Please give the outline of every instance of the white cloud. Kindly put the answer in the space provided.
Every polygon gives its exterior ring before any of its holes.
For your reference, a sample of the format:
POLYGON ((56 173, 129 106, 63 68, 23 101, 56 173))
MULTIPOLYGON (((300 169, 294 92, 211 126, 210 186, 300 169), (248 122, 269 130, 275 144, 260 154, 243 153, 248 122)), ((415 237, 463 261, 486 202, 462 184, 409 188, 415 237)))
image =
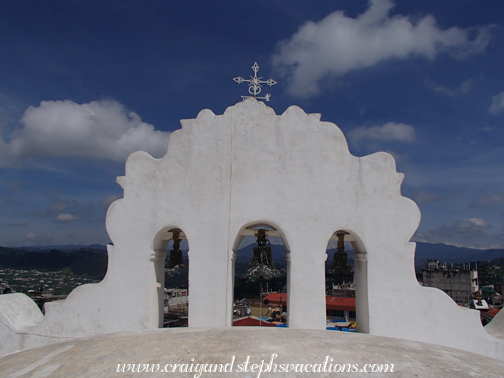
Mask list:
POLYGON ((359 68, 368 67, 392 58, 403 59, 415 56, 421 56, 431 60, 441 53, 448 53, 456 57, 482 52, 490 40, 489 27, 466 29, 455 27, 443 30, 438 27, 433 16, 429 15, 412 21, 408 16, 390 15, 390 11, 394 5, 391 0, 370 0, 368 9, 356 18, 347 17, 342 11, 336 11, 317 23, 310 21, 305 24, 288 40, 280 42, 278 52, 273 58, 274 64, 279 71, 290 78, 289 92, 294 95, 307 97, 319 93, 319 81, 328 76, 338 76, 359 68))
POLYGON ((23 108, 20 108, 20 104, 12 98, 4 93, 0 92, 0 132, 7 125, 16 121, 21 113, 23 108))
POLYGON ((122 196, 122 195, 113 194, 108 197, 101 200, 100 202, 100 206, 107 208, 109 207, 111 203, 123 197, 122 196))
POLYGON ((38 107, 29 107, 22 115, 21 124, 25 127, 15 130, 9 143, 0 140, 0 158, 5 161, 16 159, 31 158, 66 157, 74 157, 104 159, 123 161, 133 152, 139 150, 144 150, 158 157, 162 156, 166 151, 169 132, 156 131, 153 126, 142 121, 136 113, 128 111, 124 106, 114 100, 95 101, 85 104, 80 104, 67 100, 65 101, 42 101, 38 107))
POLYGON ((55 240, 51 237, 48 237, 43 235, 39 235, 32 232, 29 232, 29 233, 16 239, 15 245, 16 243, 20 246, 27 245, 24 243, 28 243, 31 245, 48 245, 52 244, 55 240))
POLYGON ((500 206, 504 205, 504 192, 500 192, 488 193, 484 192, 479 195, 469 206, 471 208, 484 208, 491 209, 500 206))
POLYGON ((58 222, 64 223, 65 222, 70 222, 79 219, 79 217, 68 213, 61 213, 54 219, 58 222))
POLYGON ((28 239, 33 239, 37 237, 37 235, 32 232, 29 232, 26 236, 25 234, 25 238, 28 239))
POLYGON ((484 232, 492 228, 491 224, 487 221, 481 218, 471 218, 458 221, 450 226, 443 225, 436 228, 425 233, 416 232, 414 239, 417 241, 421 241, 431 243, 442 243, 469 247, 480 248, 489 247, 492 243, 492 239, 484 232))
POLYGON ((66 203, 53 203, 48 210, 49 211, 56 211, 54 212, 62 211, 66 209, 67 205, 66 203))
POLYGON ((501 92, 500 94, 493 96, 491 105, 489 109, 490 113, 494 114, 495 115, 502 111, 504 108, 504 92, 501 92))
POLYGON ((380 126, 369 127, 363 126, 355 128, 348 132, 348 138, 355 144, 362 140, 394 141, 405 142, 411 142, 415 140, 415 134, 413 126, 402 123, 396 123, 390 122, 380 126))
POLYGON ((432 90, 438 93, 449 96, 455 96, 457 93, 457 91, 446 87, 447 86, 440 85, 432 82, 428 82, 429 85, 432 90))
POLYGON ((438 93, 445 95, 454 97, 459 94, 467 94, 471 92, 476 84, 481 78, 471 78, 461 83, 459 87, 455 89, 452 89, 429 80, 427 81, 427 85, 433 90, 438 93))
POLYGON ((417 203, 431 203, 436 202, 441 200, 442 198, 441 196, 426 190, 420 190, 413 196, 413 200, 417 203))
POLYGON ((457 232, 465 234, 471 233, 478 232, 491 228, 490 223, 481 218, 469 218, 471 219, 466 219, 455 223, 454 230, 457 232))
POLYGON ((477 80, 473 78, 472 78, 463 82, 460 86, 460 91, 465 94, 470 93, 473 89, 475 85, 477 80))

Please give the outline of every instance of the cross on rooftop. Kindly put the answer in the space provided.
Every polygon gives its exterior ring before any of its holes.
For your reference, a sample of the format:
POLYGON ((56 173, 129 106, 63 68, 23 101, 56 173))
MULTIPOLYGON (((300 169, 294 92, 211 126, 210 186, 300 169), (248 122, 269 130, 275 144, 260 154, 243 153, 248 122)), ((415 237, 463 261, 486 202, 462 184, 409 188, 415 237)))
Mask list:
POLYGON ((244 99, 252 97, 258 99, 263 99, 268 101, 271 96, 269 93, 262 97, 256 97, 261 91, 262 86, 259 84, 266 84, 270 86, 270 87, 278 83, 271 78, 266 81, 261 81, 262 77, 257 77, 257 73, 260 67, 258 65, 256 61, 252 67, 254 72, 254 76, 250 75, 250 79, 245 79, 240 76, 233 79, 236 82, 240 84, 244 82, 249 82, 249 93, 254 96, 240 96, 244 99))

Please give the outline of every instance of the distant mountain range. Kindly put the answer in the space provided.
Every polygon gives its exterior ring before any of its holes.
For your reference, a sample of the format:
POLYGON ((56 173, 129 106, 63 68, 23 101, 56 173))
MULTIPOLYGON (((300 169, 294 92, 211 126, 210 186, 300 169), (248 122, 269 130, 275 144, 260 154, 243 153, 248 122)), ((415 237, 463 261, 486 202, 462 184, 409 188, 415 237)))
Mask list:
POLYGON ((415 261, 426 263, 428 259, 437 259, 442 262, 453 263, 458 263, 474 261, 490 261, 504 256, 504 249, 490 249, 484 250, 453 246, 439 243, 437 244, 433 244, 420 242, 416 242, 416 250, 415 261))
POLYGON ((67 245, 59 245, 37 246, 30 246, 14 247, 17 249, 28 251, 48 251, 53 250, 68 251, 84 249, 99 250, 107 251, 106 245, 95 244, 87 245, 79 245, 69 244, 67 245))
MULTIPOLYGON (((78 275, 86 275, 98 280, 103 278, 107 270, 108 256, 104 245, 92 244, 94 245, 57 245, 16 248, 0 247, 0 269, 56 271, 68 270, 78 275)), ((463 248, 442 244, 431 244, 418 242, 415 259, 415 266, 417 271, 425 267, 429 258, 437 259, 443 262, 456 264, 465 262, 484 261, 490 261, 500 257, 504 257, 504 249, 498 249, 480 250, 468 248, 463 248)), ((235 266, 235 272, 237 277, 241 276, 250 268, 252 260, 252 252, 255 242, 242 248, 238 251, 235 266)), ((187 268, 183 270, 168 271, 164 274, 168 287, 187 287, 188 272, 187 268)), ((283 245, 271 245, 272 255, 275 267, 284 273, 286 268, 285 249, 283 245)), ((326 270, 332 266, 335 249, 329 249, 327 253, 326 270)), ((349 264, 353 266, 352 249, 345 250, 349 255, 349 264)), ((186 263, 190 263, 187 258, 187 251, 183 251, 183 256, 186 263)))
MULTIPOLYGON (((504 249, 491 249, 483 250, 470 248, 458 247, 439 243, 435 244, 416 242, 415 265, 426 265, 428 259, 437 259, 442 262, 453 263, 459 263, 475 261, 490 261, 504 256, 504 249)), ((46 252, 53 250, 68 252, 78 252, 81 254, 86 251, 92 251, 95 253, 106 252, 106 246, 97 244, 87 245, 71 245, 28 246, 13 248, 0 247, 0 250, 5 258, 5 253, 17 251, 46 252)), ((237 254, 237 262, 242 262, 251 261, 253 248, 255 247, 255 242, 240 249, 237 254)), ((271 245, 273 260, 285 260, 285 249, 283 245, 271 245)), ((332 261, 333 256, 335 249, 328 249, 328 261, 332 261)), ((345 250, 351 259, 353 251, 350 249, 345 250)), ((184 251, 184 258, 187 259, 187 251, 184 251)))
MULTIPOLYGON (((460 247, 438 243, 439 244, 433 244, 420 242, 416 242, 415 265, 426 265, 428 259, 437 259, 442 262, 453 263, 459 263, 477 261, 490 261, 504 256, 504 249, 491 249, 483 250, 470 248, 460 247)), ((281 245, 271 245, 273 260, 284 259, 285 253, 285 248, 281 245)), ((251 244, 242 248, 238 252, 237 261, 241 257, 251 256, 252 251, 255 244, 251 244)), ((328 260, 332 260, 335 249, 328 249, 328 260)), ((346 250, 350 258, 354 252, 350 249, 346 250)))
POLYGON ((29 270, 54 271, 59 271, 68 270, 78 275, 87 275, 95 279, 102 280, 107 270, 108 260, 108 254, 102 249, 90 248, 90 245, 83 248, 76 249, 52 248, 48 249, 40 248, 34 250, 0 247, 0 269, 29 270))

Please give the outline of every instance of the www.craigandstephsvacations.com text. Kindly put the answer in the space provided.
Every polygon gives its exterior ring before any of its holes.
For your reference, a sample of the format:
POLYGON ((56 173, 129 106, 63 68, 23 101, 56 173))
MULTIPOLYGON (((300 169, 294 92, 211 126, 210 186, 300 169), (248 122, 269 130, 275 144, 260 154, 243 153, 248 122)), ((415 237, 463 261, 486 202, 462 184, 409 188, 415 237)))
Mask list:
POLYGON ((194 358, 191 358, 189 363, 145 364, 117 364, 116 373, 147 373, 151 372, 172 373, 189 373, 195 378, 200 378, 203 373, 254 373, 259 378, 262 373, 292 373, 296 372, 303 373, 394 373, 394 364, 347 364, 335 363, 333 358, 326 356, 323 362, 319 363, 276 363, 277 354, 272 354, 269 361, 262 360, 258 363, 252 363, 248 355, 243 362, 237 363, 235 356, 232 356, 231 361, 225 364, 219 363, 197 363, 194 358))

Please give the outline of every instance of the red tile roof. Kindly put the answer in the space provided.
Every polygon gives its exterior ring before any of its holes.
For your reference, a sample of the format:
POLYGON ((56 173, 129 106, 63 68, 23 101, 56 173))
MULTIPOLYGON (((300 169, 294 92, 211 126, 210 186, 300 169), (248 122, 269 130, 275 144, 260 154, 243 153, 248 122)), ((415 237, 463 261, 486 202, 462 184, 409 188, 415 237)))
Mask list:
MULTIPOLYGON (((355 311, 355 298, 339 297, 326 296, 326 308, 330 310, 351 311, 355 311)), ((268 299, 270 303, 274 304, 278 304, 287 305, 287 293, 271 293, 262 300, 268 299), (282 296, 282 301, 279 300, 282 296)))
POLYGON ((245 318, 244 318, 233 321, 233 326, 251 326, 276 327, 276 325, 268 322, 262 321, 261 322, 257 319, 253 318, 247 318, 249 317, 245 318))
POLYGON ((287 294, 285 293, 270 293, 269 295, 264 298, 263 299, 263 304, 265 300, 269 300, 270 303, 275 304, 279 304, 286 305, 287 303, 287 294), (282 301, 281 299, 282 297, 282 301))
POLYGON ((489 311, 488 309, 487 314, 491 316, 492 318, 495 317, 500 310, 499 308, 489 308, 489 311))
POLYGON ((330 310, 351 311, 355 311, 355 298, 341 297, 326 296, 326 308, 330 310))

